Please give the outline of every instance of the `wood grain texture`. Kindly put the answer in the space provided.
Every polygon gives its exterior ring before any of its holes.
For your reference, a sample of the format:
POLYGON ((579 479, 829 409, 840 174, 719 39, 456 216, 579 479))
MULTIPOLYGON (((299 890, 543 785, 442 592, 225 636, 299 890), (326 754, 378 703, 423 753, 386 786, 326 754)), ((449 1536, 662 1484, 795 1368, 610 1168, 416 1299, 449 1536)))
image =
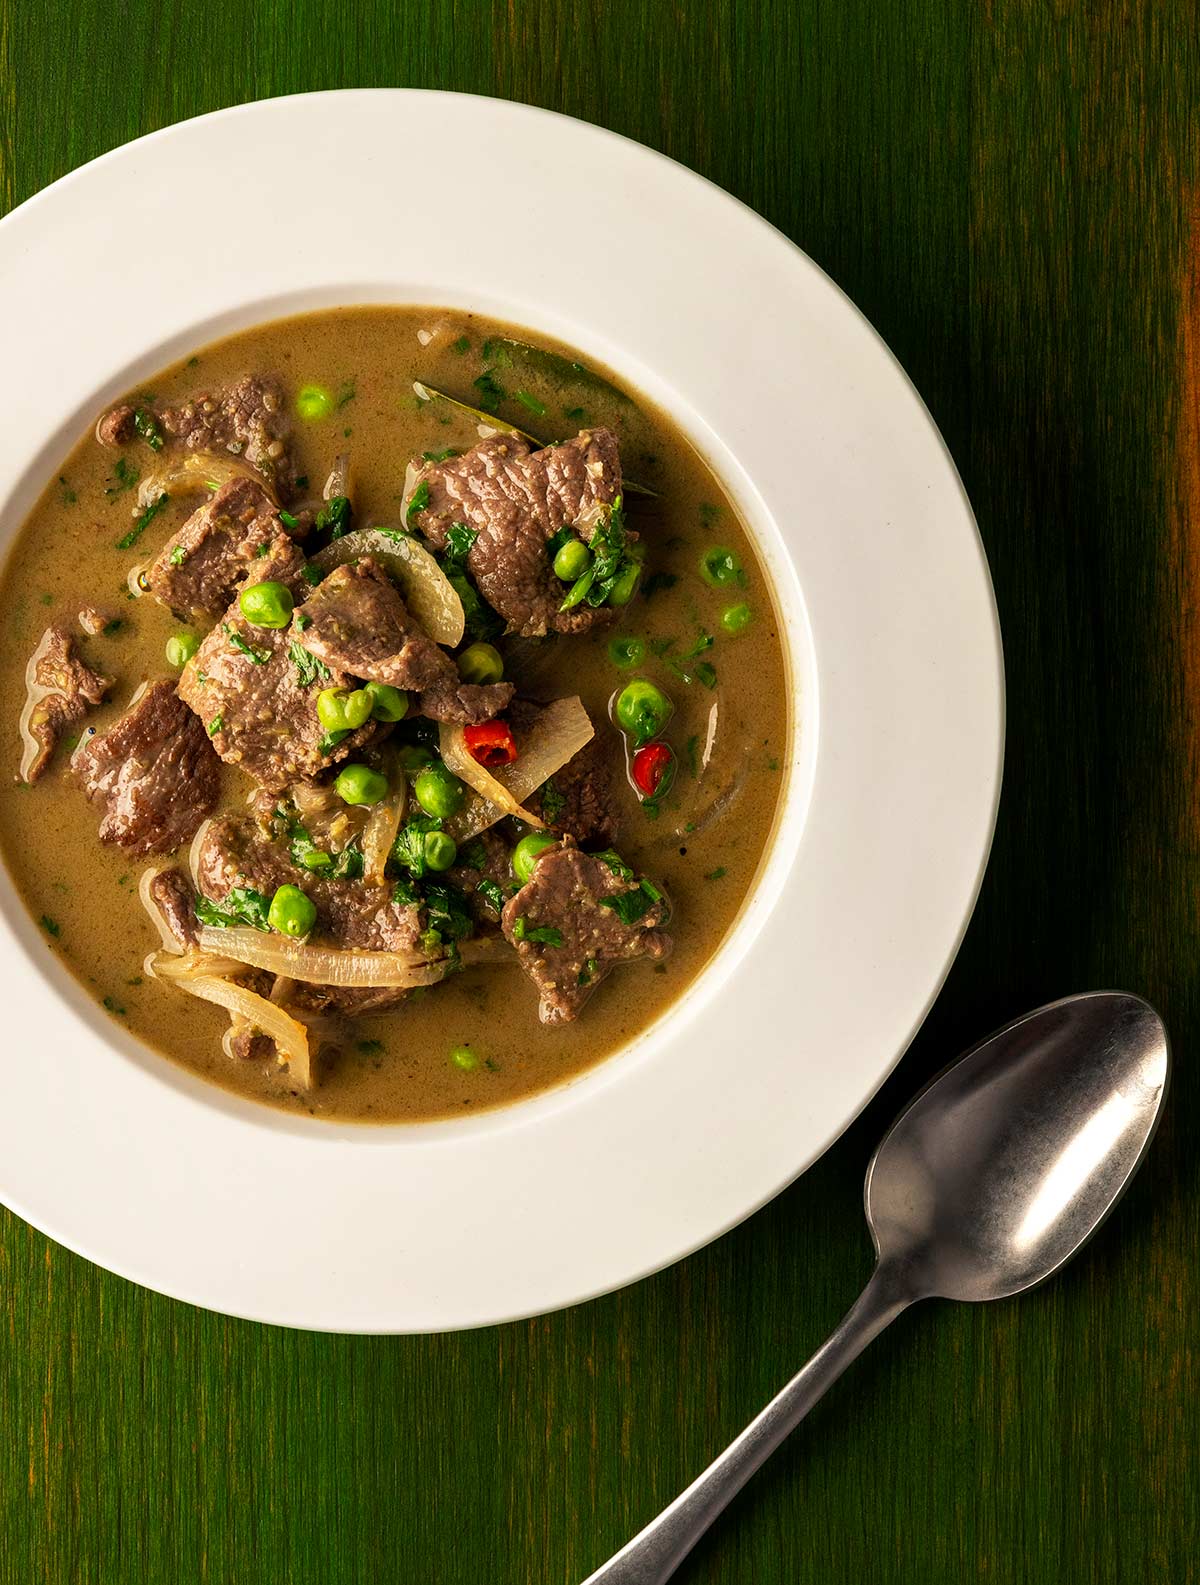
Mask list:
POLYGON ((864 309, 897 352, 942 428, 975 504, 994 572, 1006 640, 1010 719, 1005 793, 993 861, 965 947, 926 1029, 884 1092, 826 1158, 772 1206, 706 1251, 630 1291, 551 1318, 460 1337, 387 1340, 289 1334, 200 1313, 110 1278, 6 1216, 0 1224, 0 1585, 421 1582, 572 1585, 695 1473, 815 1346, 855 1294, 871 1259, 860 1211, 861 1172, 878 1131, 911 1091, 964 1043, 1026 1007, 1069 990, 1117 984, 1153 997, 1175 1036, 1179 1073, 1163 1133, 1136 1188, 1088 1256, 1052 1286, 1009 1306, 928 1308, 904 1320, 827 1400, 679 1576, 706 1585, 1186 1581, 1197 1576, 1197 1079, 1197 631, 1186 624, 1200 567, 1198 300, 1192 248, 1200 52, 1192 8, 1167 4, 833 0, 530 0, 355 4, 76 0, 67 14, 0 0, 0 207, 7 209, 74 166, 144 131, 240 100, 316 87, 416 84, 512 96, 592 119, 657 147, 730 188, 806 248, 864 309))

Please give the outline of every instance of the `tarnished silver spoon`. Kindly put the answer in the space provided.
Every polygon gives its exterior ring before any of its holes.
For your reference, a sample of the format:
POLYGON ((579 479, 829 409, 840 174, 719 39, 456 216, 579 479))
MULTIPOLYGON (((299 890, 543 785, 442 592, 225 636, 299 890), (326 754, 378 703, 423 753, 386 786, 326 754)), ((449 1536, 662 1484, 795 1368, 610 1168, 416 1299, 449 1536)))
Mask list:
POLYGON ((1169 1071, 1169 1044, 1161 1019, 1145 1001, 1120 992, 1073 996, 1030 1013, 992 1035, 935 1078, 897 1118, 876 1151, 866 1174, 865 1205, 878 1263, 864 1291, 827 1342, 732 1444, 672 1504, 583 1585, 658 1585, 670 1577, 701 1535, 866 1345, 909 1305, 931 1296, 976 1301, 1013 1296, 1051 1277, 1078 1251, 1109 1214, 1143 1159, 1159 1119, 1169 1071))

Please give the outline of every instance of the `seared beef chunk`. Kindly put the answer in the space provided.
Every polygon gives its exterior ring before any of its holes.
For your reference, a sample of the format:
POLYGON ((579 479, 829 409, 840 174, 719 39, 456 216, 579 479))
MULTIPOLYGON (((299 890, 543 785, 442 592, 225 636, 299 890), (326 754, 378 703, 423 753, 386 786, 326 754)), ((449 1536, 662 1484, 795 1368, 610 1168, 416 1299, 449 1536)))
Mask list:
POLYGON ((257 575, 262 559, 274 550, 286 555, 286 547, 278 543, 287 536, 275 506, 261 486, 249 478, 235 478, 224 485, 190 517, 164 547, 145 574, 150 591, 162 603, 183 616, 215 618, 222 613, 243 583, 260 580, 257 575))
POLYGON ((502 928, 540 994, 539 1016, 545 1024, 572 1021, 597 985, 617 963, 644 956, 661 960, 671 951, 671 937, 660 928, 668 914, 658 890, 636 879, 618 859, 581 853, 567 837, 561 848, 546 853, 538 861, 530 881, 504 906, 502 928))
POLYGON ((364 557, 356 563, 334 569, 310 595, 303 608, 295 635, 311 652, 330 665, 355 676, 418 692, 444 681, 457 681, 457 671, 451 659, 416 625, 386 573, 372 557, 364 557))
MULTIPOLYGON (((246 622, 235 599, 183 670, 178 693, 200 718, 217 752, 227 763, 238 765, 271 792, 307 779, 371 741, 379 730, 372 722, 332 744, 317 716, 316 701, 321 688, 348 686, 350 678, 318 661, 293 630, 263 628, 246 622)), ((255 567, 254 582, 281 581, 299 598, 306 587, 300 574, 305 560, 297 548, 281 535, 255 567)))
POLYGON ((511 847, 495 828, 489 828, 459 848, 457 864, 448 872, 448 879, 467 896, 476 920, 494 925, 499 919, 505 904, 516 888, 511 865, 511 847))
POLYGON ((178 696, 169 680, 150 683, 106 734, 93 736, 76 755, 75 768, 90 799, 106 805, 99 833, 102 841, 118 844, 130 854, 141 855, 171 851, 190 838, 218 803, 220 766, 199 720, 178 696))
POLYGON ((201 840, 197 863, 197 879, 202 896, 221 907, 233 887, 248 887, 269 900, 280 885, 293 884, 305 891, 317 908, 316 930, 341 946, 383 951, 416 951, 423 925, 419 906, 395 902, 392 888, 351 880, 320 877, 293 864, 285 846, 269 837, 254 821, 219 818, 212 823, 201 840))
POLYGON ((416 488, 427 487, 427 505, 413 514, 413 522, 437 550, 443 550, 455 522, 477 532, 465 564, 484 598, 506 619, 509 632, 531 636, 582 631, 612 616, 611 609, 580 604, 566 613, 560 609, 567 589, 553 572, 546 542, 564 526, 576 526, 581 537, 590 541, 602 508, 621 495, 622 479, 616 438, 606 429, 596 429, 563 444, 534 451, 519 437, 503 434, 490 437, 462 456, 422 468, 416 488))
MULTIPOLYGON (((573 837, 578 844, 611 846, 619 836, 619 805, 613 770, 622 752, 616 736, 602 726, 594 737, 524 803, 541 817, 550 830, 573 837)), ((520 753, 525 739, 543 713, 544 706, 524 697, 514 700, 507 713, 520 753)))
POLYGON ((419 713, 431 719, 459 725, 474 725, 490 720, 506 709, 513 696, 514 684, 502 682, 493 684, 471 684, 455 683, 437 686, 424 692, 419 700, 419 713))
POLYGON ((89 708, 100 704, 112 683, 85 665, 76 653, 74 637, 64 626, 56 625, 47 629, 29 661, 26 674, 27 696, 21 719, 22 735, 27 741, 21 768, 22 779, 32 784, 43 774, 60 739, 83 720, 89 708))
POLYGON ((274 1039, 249 1027, 231 1028, 226 1036, 225 1048, 229 1055, 238 1060, 263 1062, 277 1055, 274 1039))
POLYGON ((274 488, 280 499, 288 502, 296 487, 296 472, 289 450, 290 424, 280 383, 272 377, 246 375, 225 391, 203 392, 184 402, 136 409, 123 403, 101 416, 95 433, 102 444, 117 445, 128 443, 139 432, 154 435, 161 444, 176 444, 186 451, 243 456, 274 488))
POLYGON ((194 888, 189 876, 182 870, 175 868, 165 868, 153 877, 149 885, 151 899, 180 948, 184 950, 195 945, 197 937, 197 924, 194 907, 194 888))
POLYGON ((507 706, 513 690, 510 684, 462 686, 453 660, 416 625, 387 574, 372 557, 364 557, 356 563, 337 568, 312 592, 293 622, 296 639, 328 665, 359 678, 372 680, 422 694, 421 711, 434 719, 470 723, 489 719, 507 706))

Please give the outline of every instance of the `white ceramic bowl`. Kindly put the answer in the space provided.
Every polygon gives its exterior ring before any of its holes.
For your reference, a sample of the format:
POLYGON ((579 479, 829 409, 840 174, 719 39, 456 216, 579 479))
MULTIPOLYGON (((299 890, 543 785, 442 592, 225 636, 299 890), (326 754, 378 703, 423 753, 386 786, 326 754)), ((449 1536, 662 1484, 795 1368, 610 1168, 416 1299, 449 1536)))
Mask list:
POLYGON ((670 1013, 626 1050, 556 1092, 467 1120, 374 1129, 290 1119, 208 1087, 114 1029, 51 955, 5 879, 0 900, 0 963, 8 993, 0 1135, 0 1198, 41 1230, 105 1266, 163 1292, 241 1316, 336 1331, 419 1331, 478 1325, 566 1305, 663 1267, 745 1217, 809 1165, 851 1120, 899 1058, 942 982, 973 906, 993 830, 1003 747, 1002 669, 997 621, 984 555, 957 474, 921 401, 869 326, 812 262, 750 211, 680 166, 597 128, 511 103, 432 93, 366 90, 262 102, 182 124, 124 147, 55 184, 0 223, 0 331, 8 389, 22 396, 0 427, 0 531, 6 546, 61 455, 110 398, 214 336, 304 308, 389 300, 470 308, 555 334, 614 368, 673 414, 727 483, 751 526, 774 583, 789 643, 796 726, 773 847, 752 899, 714 962, 670 1013), (436 201, 436 186, 479 171, 481 162, 504 180, 469 182, 474 247, 455 205, 436 201))

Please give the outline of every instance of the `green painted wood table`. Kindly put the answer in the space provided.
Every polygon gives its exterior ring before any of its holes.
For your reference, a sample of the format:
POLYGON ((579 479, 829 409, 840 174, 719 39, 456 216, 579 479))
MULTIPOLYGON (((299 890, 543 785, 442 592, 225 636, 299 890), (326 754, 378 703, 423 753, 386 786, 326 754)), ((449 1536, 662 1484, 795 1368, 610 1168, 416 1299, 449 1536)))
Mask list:
POLYGON ((1200 46, 1193 8, 1160 0, 546 0, 373 0, 334 9, 314 0, 129 0, 51 8, 0 0, 0 211, 129 137, 243 99, 336 85, 431 85, 515 97, 602 122, 690 164, 761 211, 829 270, 887 337, 940 424, 974 502, 991 561, 1006 640, 1010 716, 1006 782, 992 864, 963 950, 928 1025, 883 1092, 822 1162, 747 1225, 652 1281, 567 1313, 470 1335, 382 1340, 294 1334, 204 1314, 108 1277, 6 1215, 0 1223, 0 1585, 419 1582, 573 1585, 699 1469, 807 1356, 857 1292, 871 1261, 859 1205, 862 1170, 880 1128, 912 1090, 963 1043, 1030 1005, 1074 989, 1120 984, 1158 1002, 1176 1040, 1178 1077, 1162 1134, 1135 1189, 1089 1254, 1051 1287, 1005 1306, 918 1310, 841 1384, 683 1569, 683 1581, 783 1585, 891 1582, 1181 1582, 1199 1576, 1197 1095, 1200 685, 1200 205, 1200 46))

